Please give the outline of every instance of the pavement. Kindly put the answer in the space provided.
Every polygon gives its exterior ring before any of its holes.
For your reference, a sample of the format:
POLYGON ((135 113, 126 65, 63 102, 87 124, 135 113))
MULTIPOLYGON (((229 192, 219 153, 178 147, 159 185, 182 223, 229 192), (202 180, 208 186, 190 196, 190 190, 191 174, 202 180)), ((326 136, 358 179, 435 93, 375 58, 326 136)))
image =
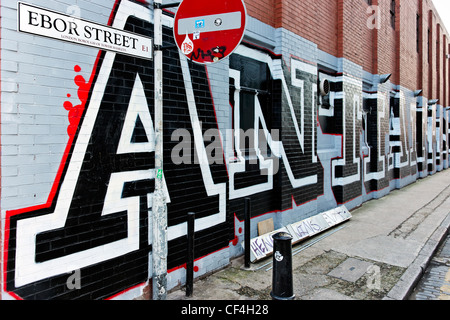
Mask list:
MULTIPOLYGON (((419 180, 399 190, 394 190, 384 197, 366 202, 360 207, 351 211, 351 219, 292 247, 293 288, 296 300, 405 300, 409 298, 430 264, 434 256, 447 237, 450 225, 450 170, 445 170, 419 180)), ((186 297, 185 287, 174 288, 167 296, 167 300, 271 300, 273 263, 273 257, 251 264, 250 268, 244 268, 244 256, 232 260, 228 267, 195 281, 192 296, 186 297)))

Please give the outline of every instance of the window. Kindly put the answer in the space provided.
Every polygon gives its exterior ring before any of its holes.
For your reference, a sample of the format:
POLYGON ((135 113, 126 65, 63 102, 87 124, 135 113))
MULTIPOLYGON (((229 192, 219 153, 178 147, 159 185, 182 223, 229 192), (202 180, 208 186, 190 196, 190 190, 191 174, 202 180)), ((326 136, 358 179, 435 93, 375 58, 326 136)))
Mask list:
MULTIPOLYGON (((439 34, 437 34, 436 43, 436 70, 438 73, 439 75, 440 65, 440 59, 439 55, 440 51, 439 34)), ((438 75, 437 80, 439 83, 440 78, 438 75)), ((439 89, 439 84, 438 86, 438 91, 439 89)))
POLYGON ((431 31, 428 27, 428 38, 427 42, 428 56, 428 63, 432 62, 431 61, 431 31))
POLYGON ((420 16, 418 13, 416 16, 416 50, 418 54, 420 51, 420 16))
POLYGON ((391 3, 390 13, 391 19, 391 25, 394 30, 395 30, 395 23, 396 9, 396 5, 395 0, 392 0, 391 3))
POLYGON ((239 55, 232 55, 230 58, 230 70, 234 70, 230 75, 230 103, 233 107, 234 111, 234 128, 242 130, 240 150, 247 156, 255 154, 255 147, 254 143, 259 138, 255 135, 259 134, 260 125, 256 118, 262 115, 266 126, 270 133, 272 129, 272 117, 273 105, 272 101, 273 97, 272 90, 273 81, 271 75, 270 70, 267 64, 263 62, 239 55))

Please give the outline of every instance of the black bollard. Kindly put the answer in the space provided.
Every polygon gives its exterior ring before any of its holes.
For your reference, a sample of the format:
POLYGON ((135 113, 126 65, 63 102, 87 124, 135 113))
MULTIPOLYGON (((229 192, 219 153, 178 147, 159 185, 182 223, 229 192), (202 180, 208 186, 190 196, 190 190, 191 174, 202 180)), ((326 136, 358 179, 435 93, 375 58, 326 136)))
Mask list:
POLYGON ((274 300, 292 300, 296 297, 293 292, 292 258, 292 236, 286 232, 279 232, 272 236, 274 241, 273 258, 273 269, 272 288, 271 295, 274 300))
POLYGON ((251 222, 251 202, 250 198, 245 198, 244 215, 244 251, 244 256, 245 268, 250 268, 250 234, 251 230, 250 226, 251 222))
POLYGON ((186 296, 188 297, 192 296, 193 292, 194 265, 194 238, 195 230, 194 226, 195 222, 195 213, 189 211, 187 222, 187 252, 186 275, 186 296))

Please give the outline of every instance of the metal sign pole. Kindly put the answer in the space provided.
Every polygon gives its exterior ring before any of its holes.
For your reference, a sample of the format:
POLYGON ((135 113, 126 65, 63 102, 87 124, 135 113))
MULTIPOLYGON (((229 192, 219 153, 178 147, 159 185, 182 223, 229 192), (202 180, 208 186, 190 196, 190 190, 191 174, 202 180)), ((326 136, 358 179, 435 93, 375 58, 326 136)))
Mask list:
MULTIPOLYGON (((180 3, 174 3, 163 5, 161 0, 154 0, 153 4, 154 12, 154 79, 155 141, 155 189, 153 197, 152 210, 152 273, 153 300, 164 300, 167 296, 167 257, 168 253, 167 242, 167 224, 168 226, 166 199, 163 187, 163 72, 162 9, 172 7, 176 7, 180 6, 177 11, 177 16, 181 7, 180 3)), ((234 41, 228 45, 228 51, 226 55, 224 49, 218 46, 214 37, 208 37, 214 39, 214 46, 209 46, 206 51, 211 52, 210 48, 217 48, 212 50, 216 56, 212 57, 210 61, 196 61, 204 64, 212 62, 216 62, 230 54, 238 46, 242 39, 245 30, 246 20, 246 11, 245 6, 242 0, 229 0, 225 1, 226 5, 235 4, 232 8, 234 11, 230 13, 222 11, 230 8, 219 9, 218 16, 214 19, 215 32, 222 41, 232 37, 234 41), (226 19, 228 24, 222 27, 223 19, 226 19), (231 34, 226 32, 231 30, 231 34), (237 25, 239 27, 236 32, 237 25)), ((196 8, 193 17, 189 15, 188 20, 196 19, 197 9, 203 7, 202 1, 196 0, 192 0, 193 7, 196 8)), ((200 56, 203 49, 201 47, 196 49, 200 56)), ((192 9, 187 1, 186 7, 188 11, 192 9)), ((177 25, 179 19, 175 16, 175 25, 177 25)), ((176 41, 178 32, 175 30, 174 36, 176 41)), ((216 1, 223 5, 224 1, 216 1)), ((182 50, 184 54, 187 54, 187 50, 182 50)), ((189 38, 186 34, 184 38, 189 38)), ((210 26, 210 20, 207 25, 210 26)))
POLYGON ((154 54, 154 99, 155 121, 155 188, 152 207, 152 257, 153 273, 152 277, 153 289, 153 300, 165 300, 167 295, 167 209, 165 195, 163 187, 163 72, 162 39, 162 0, 154 0, 154 43, 155 47, 154 54))

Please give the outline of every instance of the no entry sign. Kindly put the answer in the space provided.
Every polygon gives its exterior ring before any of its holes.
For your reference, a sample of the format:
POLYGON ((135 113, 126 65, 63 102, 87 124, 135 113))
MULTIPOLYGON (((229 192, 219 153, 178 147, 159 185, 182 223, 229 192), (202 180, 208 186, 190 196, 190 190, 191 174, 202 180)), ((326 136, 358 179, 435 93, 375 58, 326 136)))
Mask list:
POLYGON ((246 9, 242 0, 212 0, 208 1, 196 0, 183 0, 180 5, 176 14, 173 31, 176 43, 181 52, 194 62, 205 64, 217 62, 230 55, 237 47, 240 43, 244 34, 246 23, 246 9))

